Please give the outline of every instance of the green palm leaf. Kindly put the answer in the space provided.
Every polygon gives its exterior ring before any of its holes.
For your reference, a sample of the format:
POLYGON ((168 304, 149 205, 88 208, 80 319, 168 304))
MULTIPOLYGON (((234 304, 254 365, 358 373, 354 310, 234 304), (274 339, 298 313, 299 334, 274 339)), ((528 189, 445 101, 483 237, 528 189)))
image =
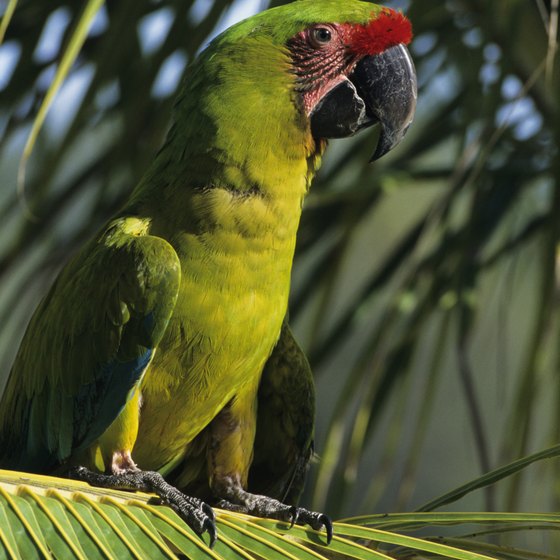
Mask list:
MULTIPOLYGON (((220 538, 214 550, 210 550, 202 539, 192 532, 170 508, 149 505, 150 496, 138 493, 132 495, 123 492, 92 488, 83 483, 49 477, 2 471, 0 475, 0 515, 4 522, 1 526, 0 537, 5 554, 14 558, 27 558, 51 555, 81 558, 147 558, 175 558, 177 554, 183 554, 190 558, 252 558, 253 553, 266 558, 323 558, 306 547, 304 540, 310 541, 309 532, 299 528, 289 532, 290 537, 300 537, 302 541, 285 539, 274 530, 276 523, 269 521, 252 522, 247 516, 218 511, 217 515, 220 538)), ((362 558, 382 558, 375 551, 364 555, 362 550, 362 558)), ((319 543, 324 543, 324 535, 315 534, 310 538, 319 543)), ((334 543, 332 553, 341 548, 334 543)))
POLYGON ((213 549, 208 548, 206 539, 198 536, 168 507, 152 504, 154 497, 141 493, 130 493, 91 487, 84 483, 65 479, 0 470, 0 557, 24 559, 33 558, 177 558, 248 559, 253 558, 310 560, 355 558, 365 560, 382 560, 392 558, 410 558, 414 554, 425 554, 457 560, 487 560, 491 558, 507 558, 513 549, 486 543, 482 538, 465 539, 453 545, 454 537, 438 538, 410 536, 407 532, 437 526, 483 525, 496 534, 504 531, 504 525, 518 531, 532 527, 560 530, 560 514, 420 513, 364 516, 336 523, 334 541, 327 547, 324 534, 298 526, 290 528, 285 523, 217 510, 218 541, 213 549))

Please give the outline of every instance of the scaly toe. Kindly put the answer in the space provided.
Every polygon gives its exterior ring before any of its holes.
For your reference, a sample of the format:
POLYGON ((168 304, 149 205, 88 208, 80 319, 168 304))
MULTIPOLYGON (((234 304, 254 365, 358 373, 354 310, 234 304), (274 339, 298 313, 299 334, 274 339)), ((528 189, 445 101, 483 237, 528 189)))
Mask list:
POLYGON ((87 482, 95 486, 103 487, 151 492, 157 495, 161 501, 171 507, 197 534, 202 535, 207 531, 209 534, 212 547, 217 539, 217 532, 214 513, 211 507, 201 500, 184 494, 166 482, 158 472, 151 471, 131 470, 121 473, 108 475, 95 472, 83 467, 74 467, 67 472, 69 477, 87 482))
POLYGON ((204 502, 202 502, 201 508, 204 514, 205 514, 210 518, 212 522, 215 522, 216 517, 213 509, 211 506, 204 502))

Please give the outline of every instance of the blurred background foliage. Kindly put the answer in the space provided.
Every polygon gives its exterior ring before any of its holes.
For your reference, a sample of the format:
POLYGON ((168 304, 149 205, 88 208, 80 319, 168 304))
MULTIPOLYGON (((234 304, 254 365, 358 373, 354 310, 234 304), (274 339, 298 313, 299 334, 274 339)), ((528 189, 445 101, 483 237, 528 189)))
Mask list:
MULTIPOLYGON (((560 70, 557 56, 558 0, 397 0, 385 4, 406 10, 416 30, 411 50, 417 66, 420 90, 416 121, 402 145, 378 163, 367 164, 377 139, 372 132, 332 143, 303 214, 293 278, 291 321, 312 362, 317 381, 318 409, 316 445, 320 460, 311 470, 305 502, 336 517, 365 512, 410 510, 453 487, 512 460, 560 442, 560 348, 558 243, 560 235, 560 70)), ((165 136, 174 94, 187 64, 214 35, 237 20, 279 2, 247 0, 113 0, 100 7, 76 61, 52 105, 26 168, 25 191, 17 187, 18 164, 34 119, 85 4, 76 0, 20 0, 0 50, 0 391, 28 319, 62 264, 120 205, 140 177, 165 136)), ((560 507, 560 461, 553 460, 531 467, 523 475, 471 495, 454 507, 464 509, 551 511, 560 507)))

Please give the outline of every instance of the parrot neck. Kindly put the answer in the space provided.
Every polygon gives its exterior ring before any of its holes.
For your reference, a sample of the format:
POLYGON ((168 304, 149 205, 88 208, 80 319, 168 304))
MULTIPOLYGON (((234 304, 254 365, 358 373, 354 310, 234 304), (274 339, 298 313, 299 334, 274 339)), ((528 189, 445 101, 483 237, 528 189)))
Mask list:
MULTIPOLYGON (((290 233, 295 236, 304 196, 320 163, 325 144, 314 140, 307 120, 296 105, 293 78, 285 52, 275 47, 262 52, 267 47, 258 42, 253 53, 246 47, 242 53, 206 54, 193 66, 175 108, 175 119, 167 138, 152 167, 136 190, 131 202, 152 209, 158 206, 167 214, 174 213, 174 227, 185 228, 194 233, 203 233, 219 226, 222 220, 232 220, 231 212, 235 209, 238 214, 234 219, 241 230, 252 229, 257 234, 259 219, 265 228, 271 228, 269 212, 289 222, 290 233), (266 60, 266 67, 255 67, 255 61, 266 60), (233 207, 231 200, 244 202, 233 207)), ((284 231, 289 224, 282 224, 284 231)))

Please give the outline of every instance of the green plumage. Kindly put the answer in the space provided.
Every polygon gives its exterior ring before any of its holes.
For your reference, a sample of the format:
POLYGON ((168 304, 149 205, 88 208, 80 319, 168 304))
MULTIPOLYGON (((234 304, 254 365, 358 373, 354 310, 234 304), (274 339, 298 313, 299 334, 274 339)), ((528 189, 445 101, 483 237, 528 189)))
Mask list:
POLYGON ((312 446, 314 404, 313 385, 309 367, 286 325, 280 338, 287 307, 293 252, 303 201, 326 144, 314 139, 298 101, 286 40, 315 22, 366 22, 379 7, 354 0, 304 0, 257 15, 235 26, 214 40, 191 66, 175 107, 174 121, 167 140, 127 204, 107 226, 69 262, 34 315, 17 356, 0 407, 0 466, 46 472, 62 464, 82 464, 102 470, 128 466, 123 452, 131 453, 140 468, 161 471, 181 488, 205 496, 215 492, 223 478, 235 474, 246 487, 253 456, 256 460, 250 480, 257 490, 282 498, 297 499, 312 446))
POLYGON ((312 373, 307 359, 295 340, 286 321, 279 339, 263 371, 258 396, 259 405, 257 420, 257 430, 254 447, 255 453, 249 477, 249 486, 252 491, 276 498, 286 503, 297 503, 303 488, 308 463, 313 453, 312 441, 315 412, 314 383, 312 373))
POLYGON ((113 219, 96 240, 89 243, 66 267, 34 314, 19 351, 0 407, 3 465, 37 471, 48 470, 78 450, 92 445, 112 423, 140 381, 151 349, 156 348, 162 338, 175 305, 180 279, 180 264, 173 248, 163 239, 147 235, 145 224, 138 218, 113 219))

